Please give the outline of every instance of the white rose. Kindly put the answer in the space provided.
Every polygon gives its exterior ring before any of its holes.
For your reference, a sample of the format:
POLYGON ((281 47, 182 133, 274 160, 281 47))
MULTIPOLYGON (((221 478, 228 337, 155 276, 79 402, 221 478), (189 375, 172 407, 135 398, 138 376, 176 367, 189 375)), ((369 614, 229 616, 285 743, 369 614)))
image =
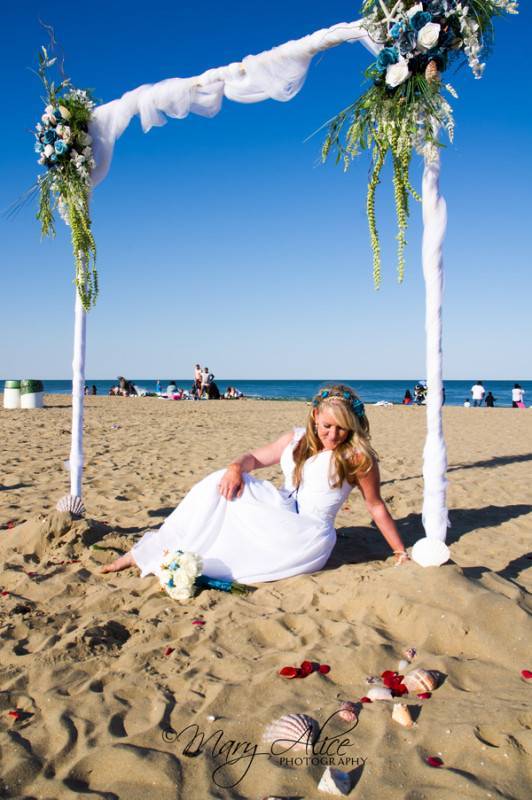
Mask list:
POLYGON ((54 152, 54 147, 51 145, 46 145, 44 149, 44 154, 46 157, 50 157, 54 152))
POLYGON ((53 105, 47 105, 45 109, 46 114, 51 115, 52 115, 54 109, 53 105))
POLYGON ((441 27, 439 24, 430 22, 425 25, 418 33, 417 40, 417 45, 419 49, 425 50, 429 50, 436 46, 439 38, 441 27))
POLYGON ((180 559, 180 567, 187 576, 194 578, 201 572, 202 566, 201 559, 197 557, 195 553, 187 552, 182 555, 180 559))
POLYGON ((64 106, 59 106, 59 110, 63 119, 68 120, 70 119, 71 115, 70 111, 64 106))
POLYGON ((91 136, 87 133, 82 133, 81 137, 81 141, 83 145, 90 145, 93 141, 91 136))
POLYGON ((410 19, 417 13, 421 11, 423 11, 423 7, 422 3, 418 3, 412 7, 407 11, 407 15, 408 19, 410 19))
POLYGON ((50 119, 49 115, 45 113, 45 114, 42 115, 41 120, 45 125, 49 125, 50 123, 50 119))
POLYGON ((406 60, 388 66, 386 74, 386 84, 392 88, 398 86, 408 79, 410 74, 406 60))
POLYGON ((44 155, 41 155, 39 158, 37 163, 40 165, 44 165, 46 160, 44 155))

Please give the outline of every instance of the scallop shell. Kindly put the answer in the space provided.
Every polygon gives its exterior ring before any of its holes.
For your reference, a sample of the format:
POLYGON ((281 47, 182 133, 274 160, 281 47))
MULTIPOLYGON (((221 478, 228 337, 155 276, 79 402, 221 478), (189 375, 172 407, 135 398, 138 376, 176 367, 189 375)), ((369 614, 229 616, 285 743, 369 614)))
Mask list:
POLYGON ((347 722, 353 722, 357 720, 358 716, 357 711, 357 707, 355 703, 348 701, 344 701, 341 705, 338 714, 341 719, 347 722))
POLYGON ((392 715, 392 719, 396 722, 404 727, 409 728, 413 727, 414 723, 411 717, 409 709, 407 705, 399 704, 395 704, 393 708, 392 715))
POLYGON ((404 677, 403 682, 407 687, 409 691, 414 693, 423 692, 430 692, 437 688, 439 683, 437 673, 419 668, 409 673, 404 677))
POLYGON ((263 735, 263 739, 265 742, 278 744, 283 751, 291 751, 308 750, 316 740, 319 732, 319 725, 317 721, 307 715, 301 714, 290 714, 284 716, 270 724, 263 735))
POLYGON ((331 767, 327 767, 324 772, 318 786, 319 791, 333 795, 340 796, 349 794, 351 787, 351 780, 348 773, 342 771, 331 767))
POLYGON ((85 509, 82 499, 78 496, 66 495, 57 502, 56 510, 64 512, 69 512, 75 516, 83 516, 85 509))
POLYGON ((393 698, 391 689, 383 686, 375 686, 368 691, 367 696, 371 701, 380 700, 392 700, 393 698))

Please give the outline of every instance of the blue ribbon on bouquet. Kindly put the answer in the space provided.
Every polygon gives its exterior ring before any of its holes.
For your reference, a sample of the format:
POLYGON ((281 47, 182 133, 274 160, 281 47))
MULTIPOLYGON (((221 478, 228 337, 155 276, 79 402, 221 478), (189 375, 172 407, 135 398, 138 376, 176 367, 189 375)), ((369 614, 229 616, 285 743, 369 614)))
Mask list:
POLYGON ((196 578, 195 583, 198 588, 214 589, 234 594, 244 595, 253 590, 251 587, 241 584, 235 581, 216 579, 205 575, 201 575, 196 578))

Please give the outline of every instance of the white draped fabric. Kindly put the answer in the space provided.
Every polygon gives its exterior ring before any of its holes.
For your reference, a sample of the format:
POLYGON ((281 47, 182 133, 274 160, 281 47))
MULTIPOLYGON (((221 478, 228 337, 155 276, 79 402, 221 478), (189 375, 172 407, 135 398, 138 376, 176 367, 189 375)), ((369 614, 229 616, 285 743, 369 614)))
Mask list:
POLYGON ((126 93, 120 98, 96 108, 89 130, 92 137, 96 166, 92 178, 94 187, 106 177, 111 163, 115 141, 121 136, 135 115, 139 115, 144 132, 148 132, 152 127, 165 125, 168 117, 182 119, 191 113, 213 118, 219 111, 224 97, 240 103, 254 103, 269 99, 285 102, 290 100, 302 89, 312 58, 318 53, 347 42, 360 41, 375 55, 381 48, 371 40, 359 21, 338 24, 256 55, 249 55, 241 61, 207 71, 195 77, 166 79, 155 84, 146 84, 126 93))
MULTIPOLYGON (((247 56, 240 62, 209 70, 196 77, 171 79, 141 86, 118 99, 96 108, 90 125, 96 166, 92 176, 94 187, 106 177, 112 161, 114 145, 137 113, 144 131, 166 124, 167 117, 184 119, 190 112, 213 118, 219 111, 224 97, 238 102, 251 103, 272 99, 284 102, 293 98, 303 86, 312 58, 318 53, 346 42, 361 41, 374 55, 380 51, 358 21, 338 24, 256 55, 247 56)), ((443 436, 441 406, 442 393, 441 315, 443 279, 442 249, 446 226, 446 206, 439 192, 439 156, 435 159, 426 158, 423 182, 423 217, 424 221, 423 268, 426 284, 427 375, 428 382, 427 429, 423 471, 425 482, 423 515, 426 537, 414 545, 413 558, 423 566, 440 565, 448 559, 449 551, 445 543, 447 524, 446 491, 446 450, 443 436)), ((72 495, 80 497, 83 459, 83 391, 85 372, 85 313, 77 296, 75 314, 72 445, 70 459, 72 495)))

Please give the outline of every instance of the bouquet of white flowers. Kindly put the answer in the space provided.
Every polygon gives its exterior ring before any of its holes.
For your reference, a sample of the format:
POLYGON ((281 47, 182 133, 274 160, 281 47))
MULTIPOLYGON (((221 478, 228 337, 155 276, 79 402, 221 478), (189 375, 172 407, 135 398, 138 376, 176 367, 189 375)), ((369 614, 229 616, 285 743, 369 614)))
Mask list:
POLYGON ((248 594, 249 587, 230 580, 215 579, 201 574, 203 566, 201 557, 195 553, 178 551, 172 554, 166 552, 165 559, 161 565, 161 570, 159 575, 161 586, 172 598, 181 601, 190 599, 194 595, 197 588, 203 588, 214 589, 240 595, 248 594))
POLYGON ((159 576, 161 585, 172 598, 178 600, 186 600, 190 598, 194 595, 196 578, 201 575, 202 569, 202 561, 200 557, 194 553, 188 552, 176 551, 175 553, 167 555, 161 566, 161 570, 159 576))

